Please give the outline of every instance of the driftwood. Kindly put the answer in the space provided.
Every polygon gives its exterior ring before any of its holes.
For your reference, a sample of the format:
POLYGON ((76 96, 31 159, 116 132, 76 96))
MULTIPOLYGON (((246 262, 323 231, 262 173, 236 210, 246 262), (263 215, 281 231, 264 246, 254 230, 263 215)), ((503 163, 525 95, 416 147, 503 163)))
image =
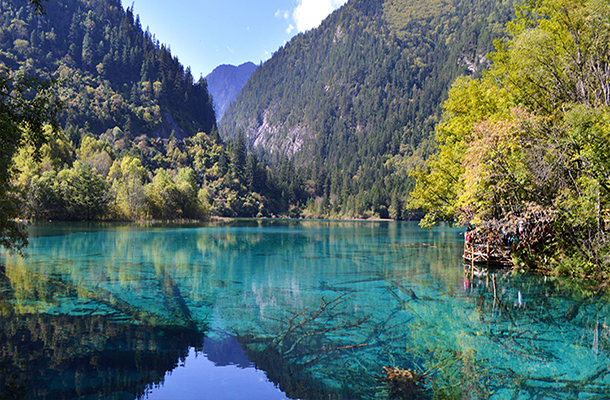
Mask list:
POLYGON ((197 325, 193 319, 190 311, 177 285, 171 275, 162 267, 159 282, 167 306, 174 319, 181 322, 181 324, 190 329, 197 329, 197 325))
MULTIPOLYGON (((289 361, 298 364, 301 368, 318 360, 329 353, 339 351, 368 346, 368 343, 358 343, 354 344, 336 343, 327 337, 324 345, 320 346, 312 343, 318 343, 326 335, 330 333, 348 330, 361 325, 371 317, 367 316, 354 321, 350 321, 337 317, 341 314, 335 309, 339 306, 353 297, 345 293, 330 301, 322 297, 319 308, 310 312, 307 308, 297 312, 292 312, 290 316, 279 318, 267 317, 270 319, 279 322, 283 329, 280 333, 274 336, 256 335, 241 335, 235 332, 239 342, 244 346, 249 347, 254 344, 263 345, 262 350, 249 349, 253 352, 260 352, 266 359, 270 358, 285 362, 289 361), (337 323, 330 325, 326 321, 338 319, 337 323)), ((255 355, 254 358, 261 358, 255 355)))
MULTIPOLYGON (((367 342, 350 343, 348 338, 354 336, 344 334, 368 321, 371 316, 365 316, 358 319, 351 317, 341 306, 352 298, 352 294, 344 293, 331 300, 321 297, 319 308, 311 310, 307 308, 297 312, 286 312, 286 315, 278 318, 266 317, 281 327, 280 332, 274 335, 268 335, 269 329, 263 327, 258 334, 254 333, 242 334, 235 331, 233 333, 251 361, 255 363, 257 367, 266 371, 268 379, 276 383, 292 398, 330 398, 333 394, 332 390, 328 391, 323 387, 312 387, 309 383, 312 379, 311 372, 307 367, 329 357, 336 357, 345 352, 369 346, 367 342)), ((357 398, 361 393, 349 388, 345 398, 357 398)))
MULTIPOLYGON (((267 349, 274 349, 285 358, 293 358, 314 354, 311 352, 306 352, 299 355, 294 355, 295 351, 301 343, 309 339, 326 334, 333 331, 344 330, 357 327, 371 317, 367 316, 354 322, 349 322, 344 320, 336 324, 329 327, 317 320, 322 317, 325 319, 341 304, 352 298, 352 295, 343 294, 332 300, 328 301, 322 296, 319 308, 308 315, 307 308, 289 317, 278 319, 270 318, 288 326, 267 345, 267 349)), ((366 344, 359 344, 355 345, 324 348, 314 353, 322 353, 337 350, 341 350, 349 348, 366 346, 366 344)))

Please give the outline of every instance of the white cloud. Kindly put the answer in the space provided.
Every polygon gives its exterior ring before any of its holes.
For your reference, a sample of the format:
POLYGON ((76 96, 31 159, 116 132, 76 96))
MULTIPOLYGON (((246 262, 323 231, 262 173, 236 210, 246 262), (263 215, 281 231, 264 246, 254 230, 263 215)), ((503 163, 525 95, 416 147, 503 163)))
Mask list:
POLYGON ((291 24, 290 24, 286 30, 286 33, 289 34, 296 28, 291 24))
POLYGON ((298 0, 298 4, 293 13, 293 17, 295 21, 297 29, 302 32, 315 28, 332 12, 347 2, 347 0, 298 0))
POLYGON ((277 18, 281 18, 288 19, 290 15, 288 10, 282 10, 278 9, 275 14, 276 19, 277 18))

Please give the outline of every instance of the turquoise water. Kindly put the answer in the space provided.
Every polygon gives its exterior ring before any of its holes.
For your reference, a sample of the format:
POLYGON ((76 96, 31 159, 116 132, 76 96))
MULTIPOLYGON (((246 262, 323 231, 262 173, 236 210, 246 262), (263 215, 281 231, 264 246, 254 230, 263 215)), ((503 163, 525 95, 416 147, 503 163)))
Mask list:
POLYGON ((199 225, 33 225, 26 258, 1 253, 0 262, 0 398, 59 399, 386 399, 389 390, 380 380, 384 366, 406 368, 427 375, 417 398, 472 399, 610 399, 609 326, 610 307, 604 286, 530 274, 465 267, 461 259, 463 240, 459 230, 445 226, 430 230, 420 229, 415 223, 299 221, 261 221, 255 220, 199 225))

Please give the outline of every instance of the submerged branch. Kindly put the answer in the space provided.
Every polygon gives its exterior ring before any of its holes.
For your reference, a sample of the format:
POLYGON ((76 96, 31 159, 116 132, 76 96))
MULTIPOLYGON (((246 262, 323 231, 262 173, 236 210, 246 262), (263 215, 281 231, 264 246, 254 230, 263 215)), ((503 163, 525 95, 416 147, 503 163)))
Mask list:
POLYGON ((276 337, 268 346, 277 347, 284 342, 286 338, 296 330, 303 327, 317 319, 327 308, 330 312, 340 304, 354 297, 345 293, 334 299, 328 302, 325 299, 322 295, 320 308, 314 312, 312 316, 308 317, 305 315, 307 308, 295 314, 287 320, 288 328, 281 334, 276 337), (300 322, 296 322, 299 317, 303 318, 300 322))

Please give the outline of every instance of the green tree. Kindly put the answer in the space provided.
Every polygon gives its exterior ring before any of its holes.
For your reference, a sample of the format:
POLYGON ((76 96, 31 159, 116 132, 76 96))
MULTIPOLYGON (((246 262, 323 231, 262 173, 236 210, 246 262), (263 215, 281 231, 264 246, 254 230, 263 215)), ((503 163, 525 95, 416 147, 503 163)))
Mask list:
POLYGON ((53 132, 53 128, 48 125, 44 127, 45 133, 49 139, 48 142, 43 145, 41 149, 41 153, 43 162, 48 162, 53 169, 58 170, 72 164, 75 158, 74 151, 69 140, 62 131, 57 131, 53 132))
POLYGON ((43 172, 42 175, 35 175, 31 180, 29 187, 29 191, 27 208, 24 213, 25 216, 34 220, 51 220, 61 215, 63 208, 65 207, 58 189, 57 178, 57 173, 53 170, 43 172))
POLYGON ((76 161, 72 168, 60 171, 57 175, 57 183, 59 187, 59 191, 63 204, 63 211, 62 219, 71 220, 81 220, 90 221, 99 219, 107 214, 108 198, 108 189, 106 181, 89 165, 76 161))
POLYGON ((108 175, 110 169, 113 163, 113 152, 108 142, 102 140, 98 140, 90 136, 86 136, 81 139, 81 143, 77 153, 78 158, 82 163, 86 163, 96 170, 96 172, 104 177, 108 175))
POLYGON ((610 5, 603 1, 585 0, 575 2, 563 0, 526 1, 517 8, 517 19, 509 24, 510 40, 497 44, 492 70, 481 79, 465 84, 463 80, 456 81, 450 93, 443 121, 436 129, 437 154, 427 162, 427 169, 412 172, 417 181, 410 205, 427 209, 426 224, 440 218, 510 230, 516 220, 529 224, 529 232, 517 255, 525 264, 542 265, 564 272, 606 276, 610 262, 610 245, 606 228, 610 206, 610 159, 607 152, 610 134, 610 86, 606 71, 610 70, 610 59, 607 55, 610 48, 610 5), (451 104, 464 107, 465 113, 456 113, 451 104), (469 115, 466 121, 460 118, 469 115))
POLYGON ((245 183, 245 173, 246 167, 247 149, 246 140, 244 132, 240 130, 237 136, 235 141, 231 145, 231 170, 233 177, 241 183, 245 183))
POLYGON ((203 219, 207 218, 208 211, 204 209, 203 205, 199 199, 199 189, 197 185, 195 174, 192 168, 188 167, 184 168, 181 168, 175 178, 176 186, 180 194, 179 203, 182 217, 193 219, 203 219))
MULTIPOLYGON (((0 210, 0 245, 8 249, 21 251, 27 244, 27 235, 23 226, 16 221, 19 210, 19 197, 10 181, 12 176, 15 172, 12 160, 20 148, 26 144, 31 144, 35 149, 39 149, 47 140, 43 127, 50 122, 54 129, 58 128, 57 115, 61 103, 53 100, 52 86, 54 82, 46 82, 14 72, 5 67, 0 67, 0 144, 0 210)), ((34 7, 36 14, 44 14, 43 5, 46 0, 28 0, 34 7)))
POLYGON ((44 129, 45 124, 50 123, 54 129, 58 129, 57 114, 60 103, 54 100, 52 88, 53 82, 45 82, 17 73, 12 72, 6 68, 0 68, 0 144, 0 209, 0 245, 9 249, 20 250, 27 245, 27 235, 23 226, 18 222, 20 197, 11 183, 11 179, 15 172, 13 158, 20 148, 27 144, 31 145, 35 150, 35 157, 40 158, 40 147, 49 140, 44 129))
POLYGON ((158 169, 151 183, 145 185, 145 193, 150 217, 154 219, 167 220, 177 219, 182 217, 182 211, 180 207, 180 202, 181 194, 169 171, 165 169, 158 169))
POLYGON ((139 159, 134 157, 126 156, 121 161, 115 160, 109 171, 107 179, 110 186, 111 197, 113 200, 114 216, 119 219, 136 220, 144 218, 146 204, 145 200, 144 183, 147 176, 146 170, 142 165, 139 159))
MULTIPOLYGON (((426 210, 425 218, 421 222, 424 227, 439 221, 453 221, 459 219, 459 209, 464 202, 460 200, 465 184, 464 179, 467 175, 464 164, 464 158, 466 150, 466 143, 470 136, 476 123, 484 119, 494 118, 498 119, 503 117, 509 110, 510 99, 507 91, 501 89, 490 80, 472 79, 468 77, 460 77, 455 81, 449 93, 449 98, 444 104, 445 113, 441 122, 436 129, 436 153, 427 160, 425 168, 418 168, 409 172, 416 182, 415 188, 411 193, 409 208, 426 210)), ((461 221, 467 223, 471 221, 461 221)))

